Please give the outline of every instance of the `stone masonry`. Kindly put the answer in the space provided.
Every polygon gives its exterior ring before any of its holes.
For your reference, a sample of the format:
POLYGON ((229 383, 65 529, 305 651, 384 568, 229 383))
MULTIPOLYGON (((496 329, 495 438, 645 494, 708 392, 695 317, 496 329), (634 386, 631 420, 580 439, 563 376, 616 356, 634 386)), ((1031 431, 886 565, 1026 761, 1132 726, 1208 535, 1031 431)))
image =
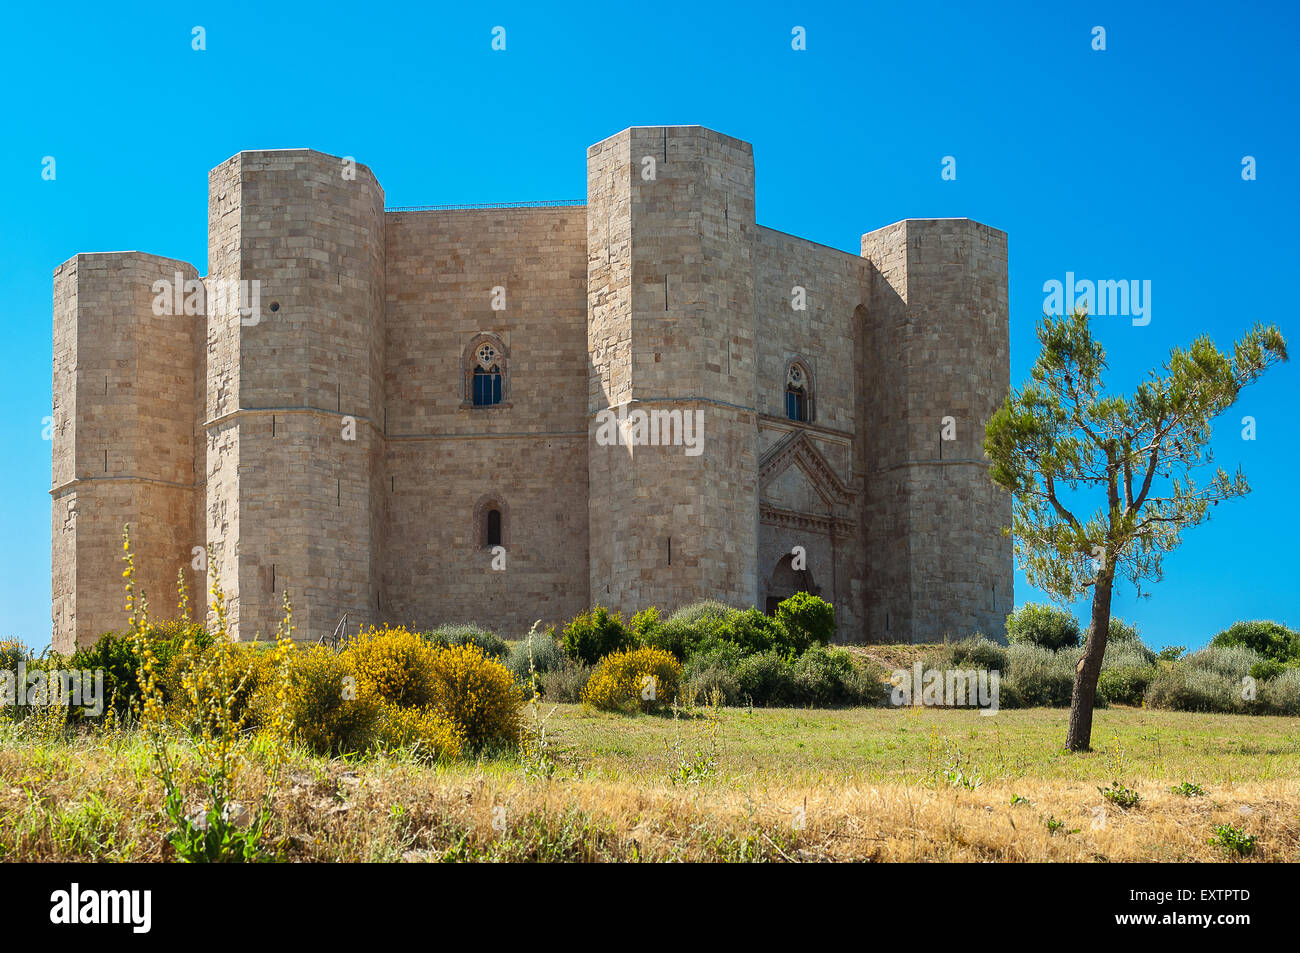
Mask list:
POLYGON ((366 166, 306 149, 241 152, 209 173, 208 276, 189 264, 139 252, 78 254, 54 270, 53 643, 62 652, 124 626, 120 532, 130 524, 139 580, 155 617, 171 616, 179 568, 197 604, 206 588, 203 555, 212 552, 238 639, 272 636, 287 589, 301 640, 380 621, 419 627, 470 620, 517 638, 536 620, 557 624, 595 603, 630 614, 652 604, 664 612, 703 597, 763 609, 799 590, 834 602, 841 640, 918 642, 1000 630, 1013 604, 1009 498, 988 481, 982 427, 1008 391, 1007 236, 968 219, 906 220, 864 235, 857 256, 756 225, 752 146, 701 127, 632 127, 589 148, 587 204, 386 210, 380 183, 366 166))

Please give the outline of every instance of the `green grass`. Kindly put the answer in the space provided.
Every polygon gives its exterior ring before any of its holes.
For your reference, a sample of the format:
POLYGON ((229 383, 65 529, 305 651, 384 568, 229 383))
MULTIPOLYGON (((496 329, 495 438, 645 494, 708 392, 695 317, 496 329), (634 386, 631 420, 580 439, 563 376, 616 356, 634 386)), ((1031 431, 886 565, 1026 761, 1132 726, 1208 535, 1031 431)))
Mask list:
MULTIPOLYGON (((957 751, 987 779, 1085 780, 1108 784, 1121 772, 1174 784, 1190 777, 1202 782, 1235 782, 1292 777, 1300 770, 1300 721, 1266 716, 1214 715, 1122 708, 1098 710, 1094 718, 1092 754, 1070 755, 1062 750, 1069 712, 1061 709, 1019 709, 984 717, 975 711, 922 708, 903 711, 871 708, 824 710, 730 708, 722 709, 716 738, 725 775, 738 779, 748 776, 791 781, 820 775, 869 782, 917 782, 928 776, 936 764, 957 751)), ((701 720, 658 715, 614 715, 583 711, 579 705, 558 705, 549 723, 553 741, 588 770, 613 778, 660 775, 675 736, 690 744, 705 733, 701 720)))
MULTIPOLYGON (((328 862, 363 860, 841 860, 1295 861, 1300 843, 1297 782, 1300 772, 1300 720, 1111 708, 1096 713, 1093 753, 1067 755, 1062 748, 1068 712, 1055 709, 1013 710, 986 717, 974 711, 927 709, 697 709, 691 716, 602 714, 559 704, 546 722, 557 769, 547 780, 529 774, 514 751, 430 767, 398 753, 330 762, 295 747, 275 807, 269 842, 277 859, 328 862), (1097 805, 1111 807, 1104 830, 1089 826, 1097 805), (508 832, 493 829, 493 810, 508 808, 508 832), (808 827, 793 828, 794 810, 807 811, 808 827), (1124 807, 1103 791, 1132 792, 1124 807)), ((46 733, 25 726, 0 726, 0 860, 152 861, 173 859, 146 743, 137 731, 46 733)), ((256 744, 239 799, 253 804, 266 777, 263 754, 256 744)), ((205 794, 191 784, 189 798, 198 804, 205 794)))

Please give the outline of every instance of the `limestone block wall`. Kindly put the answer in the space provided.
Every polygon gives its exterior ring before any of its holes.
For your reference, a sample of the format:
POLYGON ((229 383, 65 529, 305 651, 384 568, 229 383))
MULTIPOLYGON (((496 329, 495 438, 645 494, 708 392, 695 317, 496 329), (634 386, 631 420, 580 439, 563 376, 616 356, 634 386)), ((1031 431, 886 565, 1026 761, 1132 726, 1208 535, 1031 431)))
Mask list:
MULTIPOLYGON (((242 318, 237 297, 209 295, 205 309, 203 409, 200 420, 200 450, 195 462, 202 465, 203 484, 202 523, 195 543, 210 552, 227 600, 228 619, 238 632, 240 616, 240 569, 238 560, 240 523, 240 458, 241 422, 239 397, 242 318)), ((208 273, 204 286, 213 286, 216 281, 238 283, 242 278, 241 178, 244 156, 241 152, 209 172, 208 273)), ((205 606, 212 600, 205 596, 205 606)))
POLYGON ((330 632, 345 612, 351 625, 373 621, 380 607, 378 513, 373 499, 382 481, 382 397, 384 269, 383 192, 369 169, 305 149, 242 153, 214 171, 210 180, 210 294, 218 281, 257 282, 258 313, 242 313, 231 303, 208 314, 208 540, 221 549, 221 568, 238 637, 273 636, 285 588, 295 601, 296 637, 311 639, 330 632))
MULTIPOLYGON (((836 605, 841 639, 918 641, 1000 630, 1013 600, 1008 498, 990 485, 981 447, 983 426, 1008 389, 1006 235, 965 219, 905 221, 864 235, 859 257, 755 225, 752 147, 699 126, 631 127, 589 148, 587 207, 385 211, 383 191, 369 168, 309 150, 242 152, 211 171, 205 314, 153 314, 154 281, 198 281, 191 265, 133 252, 77 256, 56 269, 54 285, 53 609, 56 647, 69 648, 121 625, 120 526, 132 523, 141 580, 157 616, 173 615, 175 575, 199 545, 213 548, 237 638, 270 637, 289 589, 300 640, 381 620, 429 626, 471 619, 520 636, 535 619, 557 624, 596 601, 626 613, 708 598, 761 607, 783 555, 804 544, 815 583, 836 605), (671 445, 602 445, 607 411, 674 417, 671 445), (494 346, 506 381, 500 406, 473 408, 468 387, 477 346, 494 346), (813 420, 785 419, 785 369, 798 358, 812 374, 813 420), (504 515, 504 571, 494 569, 484 518, 493 507, 504 515), (686 451, 680 422, 702 420, 698 455, 686 451), (806 311, 790 308, 795 285, 806 294, 806 311), (942 440, 943 417, 953 417, 957 439, 942 440)), ((196 605, 207 583, 187 568, 196 605)))
POLYGON ((586 261, 586 215, 584 207, 540 208, 390 212, 387 217, 386 487, 389 499, 383 584, 385 619, 425 628, 448 622, 476 621, 518 638, 535 620, 559 624, 588 605, 586 261), (492 341, 506 376, 502 404, 475 408, 467 384, 477 342, 492 341), (485 534, 485 513, 490 506, 503 512, 504 569, 495 569, 485 534))
POLYGON ((875 408, 875 432, 868 439, 868 563, 872 594, 867 611, 872 636, 911 641, 933 641, 974 632, 998 635, 1013 604, 1011 542, 998 531, 1010 522, 1010 499, 990 483, 982 447, 984 425, 1007 393, 1009 371, 1006 234, 964 219, 909 220, 863 237, 863 253, 878 271, 862 346, 866 402, 875 408), (943 440, 943 417, 954 418, 955 440, 943 440))
MULTIPOLYGON (((845 486, 861 497, 861 472, 854 467, 854 449, 860 427, 871 425, 857 401, 854 341, 854 316, 869 296, 870 268, 860 257, 759 226, 755 246, 755 306, 760 452, 765 452, 795 430, 805 433, 845 486), (810 373, 812 393, 812 420, 805 425, 788 421, 784 404, 787 370, 794 359, 800 361, 810 373), (802 292, 804 311, 793 308, 796 285, 802 292)), ((852 535, 837 534, 819 523, 786 521, 762 528, 759 567, 761 591, 780 559, 799 544, 808 554, 810 571, 823 596, 835 604, 839 636, 846 640, 862 640, 864 544, 861 525, 854 525, 852 535)), ((815 495, 798 509, 828 517, 838 515, 856 524, 857 513, 815 495)), ((760 490, 760 497, 785 510, 794 505, 786 498, 760 490)))
POLYGON ((749 606, 757 599, 757 523, 754 298, 754 184, 751 146, 699 127, 639 127, 623 131, 588 151, 588 346, 592 353, 589 461, 592 598, 628 614, 650 604, 668 608, 706 596, 749 606), (700 412, 705 425, 701 454, 690 457, 683 446, 600 446, 598 412, 627 405, 627 410, 700 412))
MULTIPOLYGON (((806 363, 813 375, 815 403, 813 424, 852 436, 857 427, 853 341, 853 317, 855 309, 866 302, 869 291, 869 268, 863 258, 759 226, 755 246, 755 309, 758 383, 757 406, 759 413, 785 420, 785 374, 790 361, 798 357, 806 363), (805 290, 806 310, 792 309, 792 290, 796 285, 805 290)), ((847 469, 840 474, 847 481, 853 477, 847 469)))
POLYGON ((188 567, 193 515, 197 503, 193 425, 195 340, 201 318, 183 313, 185 282, 197 282, 197 271, 187 263, 136 252, 79 255, 59 267, 54 274, 54 393, 52 513, 54 648, 66 652, 126 623, 121 568, 123 524, 130 524, 139 584, 157 617, 175 616, 177 569, 188 567), (156 281, 173 288, 155 314, 156 281))
MULTIPOLYGON (((624 466, 618 449, 596 445, 597 412, 629 403, 632 384, 632 260, 631 256, 632 204, 632 138, 630 130, 589 147, 587 155, 587 349, 589 370, 586 420, 589 479, 589 591, 593 602, 612 604, 616 583, 620 593, 634 581, 632 572, 613 578, 630 554, 631 536, 623 528, 634 518, 624 510, 624 498, 614 488, 624 466)), ((634 578, 641 578, 638 566, 634 578)))

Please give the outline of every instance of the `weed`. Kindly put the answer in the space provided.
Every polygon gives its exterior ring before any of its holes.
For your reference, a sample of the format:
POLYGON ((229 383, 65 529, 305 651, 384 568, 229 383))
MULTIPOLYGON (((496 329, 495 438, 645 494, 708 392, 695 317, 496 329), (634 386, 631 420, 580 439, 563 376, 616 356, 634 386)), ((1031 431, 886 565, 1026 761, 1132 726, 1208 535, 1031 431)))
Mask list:
POLYGON ((1106 800, 1125 810, 1135 808, 1142 799, 1134 790, 1121 785, 1119 781, 1114 780, 1109 787, 1098 787, 1098 790, 1106 800))
POLYGON ((1209 845, 1218 847, 1229 853, 1244 857, 1253 854, 1257 845, 1257 836, 1252 834, 1246 834, 1243 830, 1231 825, 1220 824, 1215 826, 1213 835, 1208 841, 1209 845))

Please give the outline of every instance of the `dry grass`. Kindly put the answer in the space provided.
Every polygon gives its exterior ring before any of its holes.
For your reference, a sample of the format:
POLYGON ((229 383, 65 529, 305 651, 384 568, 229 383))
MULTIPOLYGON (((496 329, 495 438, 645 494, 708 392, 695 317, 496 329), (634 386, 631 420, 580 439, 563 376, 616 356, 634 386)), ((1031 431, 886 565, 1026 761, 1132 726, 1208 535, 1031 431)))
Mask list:
MULTIPOLYGON (((1300 729, 1295 720, 1117 710, 1099 712, 1095 753, 1071 756, 1059 752, 1065 712, 1046 710, 1005 712, 992 719, 960 711, 821 711, 729 709, 710 718, 592 715, 564 705, 551 720, 559 767, 550 781, 527 777, 513 756, 433 768, 386 756, 352 764, 296 755, 275 805, 274 851, 284 860, 316 861, 482 859, 535 860, 680 860, 1207 861, 1231 858, 1208 841, 1216 824, 1231 824, 1259 837, 1252 861, 1300 861, 1300 729), (1114 779, 1136 790, 1142 801, 1127 811, 1105 801, 1097 790, 1114 779), (1187 798, 1168 791, 1181 780, 1198 783, 1206 796, 1187 798), (690 783, 672 782, 684 761, 690 783)), ((0 741, 0 850, 6 860, 169 860, 159 794, 141 745, 133 734, 37 742, 11 733, 0 741)), ((255 762, 243 796, 255 799, 262 780, 255 762)))
POLYGON ((943 644, 919 644, 882 643, 861 645, 840 645, 836 646, 877 663, 887 671, 910 669, 915 662, 919 661, 926 665, 936 664, 938 659, 946 649, 943 644))

